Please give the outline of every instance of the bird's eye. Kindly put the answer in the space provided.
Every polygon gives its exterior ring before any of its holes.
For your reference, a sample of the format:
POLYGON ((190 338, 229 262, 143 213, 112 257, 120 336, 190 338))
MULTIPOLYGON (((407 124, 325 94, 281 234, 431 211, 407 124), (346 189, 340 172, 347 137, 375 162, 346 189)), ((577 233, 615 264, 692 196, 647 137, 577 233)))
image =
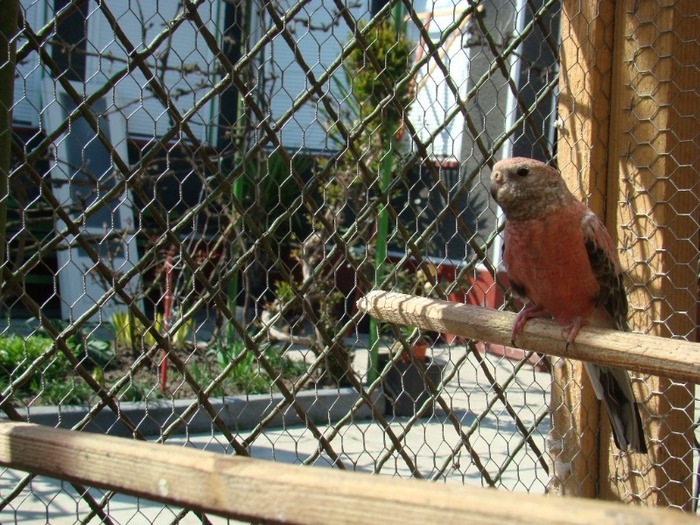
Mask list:
POLYGON ((529 170, 527 168, 523 167, 521 168, 519 168, 516 173, 517 173, 518 176, 523 177, 527 176, 529 174, 529 170))

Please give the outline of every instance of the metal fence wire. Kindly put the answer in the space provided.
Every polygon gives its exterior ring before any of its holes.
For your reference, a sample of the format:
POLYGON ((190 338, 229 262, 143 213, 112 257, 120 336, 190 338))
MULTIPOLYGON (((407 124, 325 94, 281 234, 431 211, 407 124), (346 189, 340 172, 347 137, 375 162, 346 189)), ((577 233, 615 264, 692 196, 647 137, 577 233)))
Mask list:
MULTIPOLYGON (((547 453, 553 362, 532 352, 376 323, 356 311, 356 299, 377 288, 504 309, 517 309, 502 274, 498 208, 488 192, 489 169, 498 158, 530 156, 571 170, 577 159, 557 148, 566 119, 558 105, 612 94, 574 90, 575 66, 559 73, 562 50, 575 45, 575 35, 560 30, 563 6, 556 0, 413 1, 253 0, 158 2, 154 0, 20 0, 18 30, 8 41, 16 51, 12 116, 12 155, 7 194, 0 344, 0 383, 3 418, 308 465, 538 493, 545 493, 553 473, 547 453), (575 100, 558 100, 560 87, 568 82, 575 100)), ((677 183, 677 194, 659 192, 630 174, 620 180, 626 197, 609 199, 605 214, 620 214, 625 235, 618 238, 638 330, 691 339, 696 335, 698 183, 677 183), (671 267, 655 264, 669 242, 683 244, 688 280, 673 281, 671 267), (672 296, 689 296, 690 311, 673 311, 672 296), (663 223, 650 210, 658 204, 672 206, 663 223)), ((1 522, 211 523, 220 518, 5 468, 0 476, 1 522)), ((643 45, 638 52, 658 55, 627 84, 644 102, 628 108, 647 123, 625 131, 630 142, 614 146, 620 156, 645 158, 647 174, 673 183, 675 174, 653 158, 672 161, 653 131, 656 90, 648 86, 666 55, 643 45)), ((648 386, 648 378, 636 380, 647 407, 674 389, 685 400, 687 457, 675 458, 686 470, 667 471, 667 483, 683 493, 666 504, 691 509, 694 389, 687 385, 648 386)), ((580 63, 582 83, 616 74, 602 41, 600 47, 597 63, 580 63)), ((619 499, 641 501, 666 488, 621 481, 619 499)), ((631 34, 650 24, 662 32, 665 25, 641 12, 629 12, 631 34)), ((610 188, 580 185, 582 197, 598 204, 610 188)), ((697 127, 697 85, 690 105, 677 116, 697 127)), ((677 170, 700 165, 696 144, 677 170)), ((671 22, 668 39, 693 21, 678 16, 671 22)), ((665 412, 650 408, 643 414, 663 428, 665 412)), ((607 141, 594 133, 570 141, 607 141)), ((665 468, 651 456, 646 469, 665 468)), ((677 440, 676 431, 659 434, 677 440)))

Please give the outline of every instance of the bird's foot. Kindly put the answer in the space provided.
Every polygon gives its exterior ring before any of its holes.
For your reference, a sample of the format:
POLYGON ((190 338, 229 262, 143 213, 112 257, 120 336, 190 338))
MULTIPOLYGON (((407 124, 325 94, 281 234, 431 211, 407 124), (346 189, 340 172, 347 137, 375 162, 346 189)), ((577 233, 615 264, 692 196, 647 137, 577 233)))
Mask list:
POLYGON ((585 322, 585 317, 577 317, 572 320, 572 323, 566 328, 564 330, 562 335, 563 335, 566 341, 565 351, 568 351, 569 347, 574 341, 577 335, 585 322))
POLYGON ((514 323, 511 334, 511 344, 513 347, 517 347, 515 340, 518 334, 521 332, 528 320, 534 318, 550 316, 541 305, 536 305, 532 303, 528 303, 518 314, 514 323))

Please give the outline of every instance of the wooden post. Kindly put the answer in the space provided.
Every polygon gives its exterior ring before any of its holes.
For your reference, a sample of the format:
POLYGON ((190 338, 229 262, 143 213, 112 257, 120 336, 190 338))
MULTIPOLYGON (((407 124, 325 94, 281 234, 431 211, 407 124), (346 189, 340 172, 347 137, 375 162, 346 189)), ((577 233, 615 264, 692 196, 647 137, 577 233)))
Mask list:
MULTIPOLYGON (((631 282, 630 302, 633 328, 644 333, 695 340, 698 272, 698 251, 700 143, 698 132, 700 72, 697 67, 700 51, 697 37, 700 3, 694 0, 676 1, 626 0, 617 2, 615 21, 614 88, 610 137, 608 222, 615 225, 631 282)), ((629 463, 611 454, 606 465, 601 466, 601 496, 610 499, 639 499, 650 505, 673 506, 690 509, 693 471, 692 461, 694 402, 693 386, 655 377, 645 377, 636 392, 644 399, 648 413, 646 429, 652 441, 648 458, 635 458, 629 463)))
MULTIPOLYGON (((570 189, 602 217, 604 216, 612 79, 614 2, 610 0, 585 0, 577 2, 562 2, 559 116, 558 166, 570 189)), ((597 430, 601 424, 600 407, 581 363, 565 359, 554 360, 551 400, 552 428, 548 441, 548 450, 552 464, 552 475, 548 489, 551 494, 597 497, 599 484, 600 443, 597 430)))
MULTIPOLYGON (((677 3, 652 0, 562 2, 562 35, 560 116, 562 125, 558 149, 558 164, 568 183, 602 217, 621 248, 622 262, 629 270, 633 329, 648 333, 694 339, 697 296, 698 167, 699 160, 697 124, 700 80, 696 64, 700 54, 696 34, 700 3, 690 0, 677 3)), ((589 385, 577 367, 569 363, 556 367, 552 409, 554 425, 567 430, 563 460, 572 459, 570 476, 553 480, 552 488, 559 492, 586 495, 687 508, 690 502, 692 479, 692 432, 693 392, 689 385, 675 384, 665 379, 646 376, 635 392, 648 409, 644 411, 650 454, 620 456, 612 448, 607 417, 601 417, 589 385), (598 469, 584 464, 598 457, 598 469)))

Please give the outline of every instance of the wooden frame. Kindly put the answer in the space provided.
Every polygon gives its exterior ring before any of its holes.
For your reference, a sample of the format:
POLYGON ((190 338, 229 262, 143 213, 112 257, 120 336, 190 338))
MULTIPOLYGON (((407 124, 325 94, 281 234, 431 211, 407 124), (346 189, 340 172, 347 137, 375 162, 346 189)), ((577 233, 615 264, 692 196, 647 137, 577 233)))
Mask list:
MULTIPOLYGON (((621 250, 622 265, 628 269, 632 326, 638 331, 654 335, 695 338, 697 298, 697 231, 700 220, 697 175, 700 160, 697 124, 698 48, 694 21, 700 14, 700 3, 689 0, 662 3, 655 0, 584 0, 562 3, 560 99, 559 104, 560 129, 557 164, 570 189, 603 218, 621 250)), ((568 361, 555 368, 552 395, 553 426, 574 429, 561 436, 560 462, 573 465, 567 474, 555 475, 553 489, 561 493, 690 508, 693 475, 691 447, 694 439, 693 385, 675 383, 664 377, 646 377, 635 385, 637 398, 643 401, 646 432, 655 445, 649 457, 620 457, 610 446, 610 430, 580 364, 568 361)))
POLYGON ((343 524, 372 523, 392 524, 421 523, 462 524, 466 522, 488 524, 514 523, 540 525, 644 523, 650 525, 697 523, 696 517, 665 509, 648 509, 620 505, 616 503, 513 493, 498 490, 433 483, 411 479, 406 480, 323 468, 305 467, 113 437, 44 427, 23 423, 2 423, 0 427, 0 465, 112 490, 231 518, 268 523, 303 524, 343 524))

